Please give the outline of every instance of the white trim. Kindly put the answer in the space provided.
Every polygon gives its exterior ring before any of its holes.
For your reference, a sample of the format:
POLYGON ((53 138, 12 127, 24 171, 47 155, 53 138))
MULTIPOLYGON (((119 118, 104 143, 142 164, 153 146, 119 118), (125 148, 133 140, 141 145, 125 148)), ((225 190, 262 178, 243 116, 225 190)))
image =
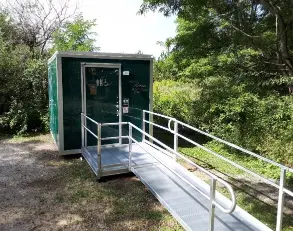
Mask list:
POLYGON ((55 59, 59 52, 57 51, 48 59, 47 63, 49 64, 55 59))
POLYGON ((56 140, 55 139, 53 134, 51 130, 50 129, 50 133, 54 142, 55 145, 58 149, 58 145, 56 140))
POLYGON ((83 63, 81 64, 85 67, 91 67, 106 68, 121 68, 121 64, 119 63, 83 63))
POLYGON ((57 97, 58 105, 58 143, 59 151, 60 153, 64 151, 64 129, 63 110, 63 96, 62 77, 62 61, 61 57, 57 56, 56 55, 57 69, 57 89, 58 93, 57 97))
MULTIPOLYGON (((85 63, 81 63, 81 76, 82 74, 81 78, 82 86, 81 85, 82 89, 82 113, 86 115, 87 111, 86 104, 86 91, 85 82, 86 84, 85 77, 85 63)), ((85 131, 84 136, 84 147, 87 147, 87 131, 85 131)), ((84 118, 84 126, 87 127, 87 119, 84 118)))
POLYGON ((97 64, 99 68, 121 68, 121 64, 119 63, 89 63, 83 62, 85 63, 81 63, 86 67, 97 67, 97 64))
MULTIPOLYGON (((153 60, 150 60, 150 74, 149 79, 150 83, 149 90, 149 111, 153 112, 153 60)), ((153 127, 150 123, 149 125, 149 133, 152 137, 153 135, 153 127)), ((153 122, 153 115, 151 114, 149 114, 149 121, 152 122, 153 122)))
MULTIPOLYGON (((82 102, 81 107, 81 112, 84 113, 85 111, 85 107, 83 101, 85 96, 84 95, 84 67, 83 63, 80 64, 81 74, 81 104, 82 102)), ((87 132, 85 132, 83 127, 81 127, 81 137, 82 135, 81 140, 82 138, 81 143, 81 147, 82 147, 86 146, 87 142, 86 137, 87 132)), ((87 121, 82 115, 81 120, 82 120, 81 123, 82 124, 85 126, 87 126, 86 123, 87 121)))
MULTIPOLYGON (((119 63, 87 63, 83 62, 85 63, 81 63, 81 85, 82 107, 82 113, 87 116, 86 111, 86 93, 85 82, 86 84, 85 75, 85 68, 88 67, 107 68, 119 69, 118 84, 119 105, 119 120, 118 118, 119 124, 119 137, 123 136, 122 135, 122 123, 121 125, 122 119, 122 90, 121 71, 121 64, 119 63)), ((85 146, 87 146, 87 132, 85 132, 84 136, 85 142, 85 146)), ((122 144, 122 138, 119 138, 119 144, 122 144)), ((85 125, 87 128, 87 120, 85 120, 85 125)))
MULTIPOLYGON (((119 72, 119 88, 118 92, 119 96, 119 137, 123 136, 122 135, 122 115, 123 117, 122 112, 122 87, 121 70, 121 65, 120 63, 119 72)), ((119 138, 119 143, 121 146, 122 142, 122 138, 119 138)))
MULTIPOLYGON (((82 58, 89 58, 108 59, 135 60, 152 60, 154 56, 150 55, 138 54, 132 54, 116 53, 112 53, 92 52, 56 52, 52 57, 53 59, 53 56, 62 57, 82 58)), ((52 58, 48 59, 51 60, 51 59, 52 58)))

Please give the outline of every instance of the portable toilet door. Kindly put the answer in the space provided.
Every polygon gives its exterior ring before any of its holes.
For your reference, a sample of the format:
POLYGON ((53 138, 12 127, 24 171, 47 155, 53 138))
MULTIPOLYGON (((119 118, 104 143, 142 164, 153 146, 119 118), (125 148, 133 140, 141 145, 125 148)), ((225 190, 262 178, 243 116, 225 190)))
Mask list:
MULTIPOLYGON (((121 64, 113 64, 109 63, 105 64, 95 63, 82 63, 82 113, 99 123, 110 123, 117 124, 122 121, 122 97, 121 74, 121 64)), ((112 138, 112 139, 102 141, 102 144, 110 144, 118 142, 122 145, 122 124, 116 125, 103 127, 101 136, 104 137, 112 138), (118 139, 114 139, 115 136, 118 139)), ((96 134, 97 134, 97 125, 85 119, 86 127, 96 134)), ((96 139, 92 136, 87 136, 86 142, 88 146, 96 144, 96 139)))

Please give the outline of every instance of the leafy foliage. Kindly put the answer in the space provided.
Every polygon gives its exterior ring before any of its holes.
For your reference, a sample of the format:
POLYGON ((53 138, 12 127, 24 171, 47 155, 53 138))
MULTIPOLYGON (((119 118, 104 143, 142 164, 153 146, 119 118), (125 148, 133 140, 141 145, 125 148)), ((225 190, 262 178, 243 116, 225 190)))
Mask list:
POLYGON ((47 79, 46 72, 47 68, 46 63, 46 59, 35 59, 30 56, 30 52, 28 46, 20 45, 12 46, 6 43, 6 44, 1 43, 1 78, 4 84, 1 88, 2 107, 7 107, 7 112, 0 118, 0 124, 2 128, 11 129, 21 133, 33 128, 38 128, 40 129, 45 126, 41 120, 47 113, 47 79))
POLYGON ((96 51, 100 49, 95 46, 95 39, 96 33, 90 31, 96 25, 94 20, 84 20, 81 14, 79 16, 74 19, 73 22, 67 22, 60 28, 53 33, 53 41, 54 45, 52 49, 53 52, 58 50, 59 51, 96 51))
MULTIPOLYGON (((286 91, 287 86, 292 85, 293 67, 292 59, 293 33, 291 25, 292 11, 288 11, 288 6, 293 6, 292 1, 288 0, 280 2, 274 2, 270 0, 264 0, 252 1, 248 0, 240 1, 200 1, 182 0, 178 1, 160 0, 144 0, 140 10, 141 13, 151 10, 157 9, 167 15, 173 13, 177 13, 178 17, 177 22, 177 34, 174 39, 169 39, 165 42, 172 42, 173 51, 169 54, 175 57, 178 71, 178 75, 192 64, 197 63, 201 59, 215 59, 217 65, 218 56, 225 55, 230 58, 234 59, 229 66, 224 66, 235 73, 241 68, 239 77, 252 77, 256 76, 257 83, 268 85, 277 84, 280 91, 286 91), (247 58, 250 58, 250 65, 242 60, 244 53, 240 51, 244 51, 247 58), (248 74, 245 76, 241 74, 248 74)), ((221 72, 227 69, 218 68, 221 72)), ((192 74, 191 78, 196 77, 192 74)))
POLYGON ((193 110, 193 105, 195 101, 199 94, 199 90, 196 86, 192 86, 186 83, 169 80, 162 80, 164 81, 154 83, 153 91, 154 93, 154 110, 157 111, 162 112, 167 115, 172 116, 185 121, 191 122, 192 120, 190 111, 193 110), (186 94, 187 91, 190 94, 186 94))
POLYGON ((293 44, 291 23, 292 11, 288 11, 288 6, 293 4, 289 1, 273 2, 269 0, 253 1, 200 1, 182 0, 178 1, 158 0, 145 0, 139 12, 143 13, 149 10, 158 10, 166 15, 177 13, 177 35, 173 38, 168 38, 165 44, 165 50, 155 63, 155 80, 159 81, 157 85, 162 87, 155 89, 155 109, 160 112, 169 114, 181 119, 209 132, 283 163, 293 166, 292 151, 292 130, 293 116, 292 112, 293 100, 289 93, 292 89, 293 78, 292 65, 293 44), (174 87, 169 87, 167 95, 163 90, 167 80, 173 80, 172 85, 182 84, 188 87, 179 93, 174 87), (195 96, 190 89, 198 89, 195 96))
POLYGON ((293 104, 291 96, 281 96, 277 93, 269 95, 265 97, 261 97, 254 93, 247 92, 245 85, 233 85, 227 77, 220 76, 218 77, 210 77, 201 83, 187 83, 168 80, 158 81, 154 83, 154 110, 179 119, 232 142, 258 152, 285 164, 292 165, 293 161, 292 154, 292 138, 293 115, 292 110, 293 104))
MULTIPOLYGON (((48 111, 47 66, 47 60, 51 51, 58 49, 85 51, 90 51, 96 49, 95 44, 94 34, 90 32, 94 25, 94 21, 90 21, 84 20, 81 15, 70 22, 68 21, 59 28, 54 35, 47 35, 54 38, 52 42, 53 49, 41 46, 36 47, 26 43, 24 38, 18 41, 17 37, 19 33, 19 24, 16 25, 13 17, 7 12, 0 11, 0 79, 1 83, 0 92, 0 133, 15 133, 22 134, 33 130, 46 131, 48 128, 48 111), (46 49, 43 51, 40 49, 46 49)), ((23 33, 21 36, 24 37, 23 33)))

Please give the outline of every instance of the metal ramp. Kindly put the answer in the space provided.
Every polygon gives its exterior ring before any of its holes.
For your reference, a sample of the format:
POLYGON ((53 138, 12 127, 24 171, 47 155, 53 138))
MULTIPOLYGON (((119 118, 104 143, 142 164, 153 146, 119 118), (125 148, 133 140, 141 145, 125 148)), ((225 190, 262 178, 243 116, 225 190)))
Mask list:
MULTIPOLYGON (((146 149, 149 149, 157 159, 161 159, 156 164, 140 166, 138 165, 132 167, 131 170, 149 189, 168 210, 179 223, 187 230, 205 231, 212 228, 210 223, 212 214, 210 214, 210 210, 211 204, 209 199, 203 195, 208 195, 210 190, 209 186, 173 160, 172 158, 163 156, 161 152, 153 148, 147 143, 141 145, 146 149), (182 180, 182 178, 186 179, 186 182, 182 180)), ((249 231, 271 230, 248 214, 236 208, 233 214, 229 214, 227 210, 234 211, 233 203, 223 196, 216 192, 215 200, 221 204, 225 204, 229 206, 225 212, 217 208, 215 209, 214 226, 214 230, 224 231, 228 230, 249 231)))
MULTIPOLYGON (((82 114, 82 154, 89 164, 96 175, 98 179, 105 176, 129 172, 133 172, 186 230, 195 230, 200 231, 213 230, 265 231, 271 229, 236 205, 235 195, 232 187, 226 182, 190 160, 178 152, 178 137, 183 136, 178 131, 178 123, 182 123, 173 118, 151 112, 143 111, 143 128, 141 129, 131 123, 124 122, 120 123, 115 123, 101 124, 82 114), (154 137, 145 131, 145 123, 170 131, 174 134, 174 148, 170 148, 154 137), (128 125, 128 136, 101 138, 101 130, 103 126, 115 126, 128 125), (145 113, 150 113, 153 115, 158 115, 169 120, 168 127, 163 127, 145 119, 145 113), (193 166, 204 174, 210 179, 209 184, 199 178, 182 166, 182 160, 193 166), (101 140, 108 140, 111 139, 128 139, 128 144, 101 145, 101 140), (85 140, 87 132, 97 138, 97 146, 87 147, 85 140), (230 199, 216 191, 216 183, 226 188, 230 195, 230 199), (98 131, 96 135, 86 127, 86 123, 87 119, 98 126, 98 131), (144 139, 140 142, 133 138, 132 133, 133 128, 141 133, 144 139), (171 122, 174 122, 174 129, 171 129, 171 122)), ((279 203, 279 208, 283 207, 284 192, 292 196, 292 192, 284 188, 284 184, 280 180, 280 186, 277 185, 282 193, 279 203)), ((292 169, 282 166, 282 172, 293 171, 292 169)), ((277 223, 281 224, 279 220, 283 217, 278 215, 277 223)), ((281 226, 277 226, 277 230, 281 230, 281 226)))

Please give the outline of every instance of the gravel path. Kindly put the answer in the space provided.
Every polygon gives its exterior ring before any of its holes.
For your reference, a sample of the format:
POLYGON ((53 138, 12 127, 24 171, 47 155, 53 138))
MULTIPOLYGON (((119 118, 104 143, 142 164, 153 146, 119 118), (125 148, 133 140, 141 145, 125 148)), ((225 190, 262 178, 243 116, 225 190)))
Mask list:
MULTIPOLYGON (((51 183, 60 170, 55 166, 49 166, 47 162, 51 159, 55 159, 57 155, 54 144, 35 141, 20 142, 11 142, 11 140, 0 140, 0 203, 1 207, 0 214, 0 230, 43 230, 38 228, 44 219, 46 219, 43 215, 48 211, 50 211, 50 202, 54 197, 54 190, 51 183)), ((46 230, 50 230, 50 226, 48 226, 46 230)))

